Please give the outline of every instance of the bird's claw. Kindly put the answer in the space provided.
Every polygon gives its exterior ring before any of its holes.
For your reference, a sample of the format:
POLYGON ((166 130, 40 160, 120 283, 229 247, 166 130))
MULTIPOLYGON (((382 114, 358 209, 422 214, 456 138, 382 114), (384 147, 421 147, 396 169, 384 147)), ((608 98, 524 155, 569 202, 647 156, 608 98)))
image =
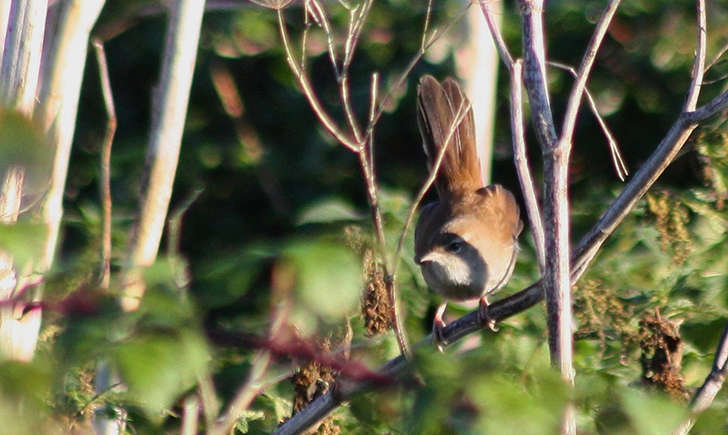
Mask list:
POLYGON ((485 324, 490 330, 498 333, 499 329, 496 325, 496 321, 490 315, 488 311, 489 304, 485 298, 481 298, 478 309, 478 320, 480 324, 485 324))
POLYGON ((432 336, 432 341, 438 352, 443 353, 444 351, 443 345, 447 344, 443 332, 445 324, 442 320, 436 319, 433 321, 432 336))

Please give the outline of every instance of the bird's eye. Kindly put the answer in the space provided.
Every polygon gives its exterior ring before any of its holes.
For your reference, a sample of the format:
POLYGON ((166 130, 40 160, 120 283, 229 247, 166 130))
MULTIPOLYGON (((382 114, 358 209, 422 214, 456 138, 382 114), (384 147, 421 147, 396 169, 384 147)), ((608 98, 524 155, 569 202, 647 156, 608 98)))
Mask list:
POLYGON ((456 253, 460 252, 464 244, 460 241, 453 241, 448 244, 447 244, 445 248, 448 252, 452 253, 456 253))

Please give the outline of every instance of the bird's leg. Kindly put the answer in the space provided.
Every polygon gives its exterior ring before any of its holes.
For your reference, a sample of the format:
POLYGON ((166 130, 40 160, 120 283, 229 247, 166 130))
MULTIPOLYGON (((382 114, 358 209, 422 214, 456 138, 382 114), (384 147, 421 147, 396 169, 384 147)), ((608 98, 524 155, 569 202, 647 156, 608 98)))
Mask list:
POLYGON ((491 318, 488 311, 489 303, 487 299, 487 295, 483 295, 479 300, 478 315, 478 320, 480 324, 485 323, 491 331, 496 332, 499 330, 496 326, 495 319, 491 318))
POLYGON ((438 351, 442 353, 443 351, 443 347, 442 345, 445 341, 443 334, 443 330, 446 325, 442 317, 445 311, 447 306, 447 302, 443 302, 437 309, 433 320, 432 335, 432 340, 438 351))

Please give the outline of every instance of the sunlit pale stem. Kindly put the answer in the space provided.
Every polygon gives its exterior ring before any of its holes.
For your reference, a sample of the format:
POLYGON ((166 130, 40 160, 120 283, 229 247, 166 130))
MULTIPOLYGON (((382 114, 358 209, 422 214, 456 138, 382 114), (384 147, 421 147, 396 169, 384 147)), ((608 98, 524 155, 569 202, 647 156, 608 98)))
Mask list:
POLYGON ((72 142, 75 129, 78 103, 89 43, 89 35, 104 4, 104 0, 70 0, 62 3, 57 34, 54 39, 54 46, 49 52, 51 59, 46 62, 38 105, 35 115, 45 132, 49 146, 54 150, 54 156, 49 188, 42 209, 43 218, 48 232, 40 265, 43 271, 51 268, 56 248, 63 210, 62 205, 72 142))
POLYGON ((201 25, 205 2, 200 0, 181 0, 171 3, 159 86, 153 102, 151 131, 147 155, 145 179, 140 207, 139 218, 135 225, 134 234, 126 264, 128 275, 128 283, 122 303, 123 309, 132 310, 136 308, 144 291, 144 286, 135 272, 128 272, 139 267, 147 267, 155 262, 169 205, 179 154, 196 58, 201 25))

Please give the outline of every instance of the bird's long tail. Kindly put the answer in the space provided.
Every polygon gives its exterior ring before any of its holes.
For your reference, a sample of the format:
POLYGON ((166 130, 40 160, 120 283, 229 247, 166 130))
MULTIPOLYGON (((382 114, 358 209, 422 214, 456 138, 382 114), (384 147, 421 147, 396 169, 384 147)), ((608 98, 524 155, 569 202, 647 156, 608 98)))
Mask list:
POLYGON ((441 84, 432 76, 426 75, 421 78, 418 88, 418 125, 423 141, 424 150, 428 160, 428 167, 432 169, 443 146, 447 146, 435 183, 441 200, 447 197, 454 191, 476 190, 484 185, 481 175, 481 170, 476 148, 474 116, 469 101, 453 78, 447 78, 441 84))

